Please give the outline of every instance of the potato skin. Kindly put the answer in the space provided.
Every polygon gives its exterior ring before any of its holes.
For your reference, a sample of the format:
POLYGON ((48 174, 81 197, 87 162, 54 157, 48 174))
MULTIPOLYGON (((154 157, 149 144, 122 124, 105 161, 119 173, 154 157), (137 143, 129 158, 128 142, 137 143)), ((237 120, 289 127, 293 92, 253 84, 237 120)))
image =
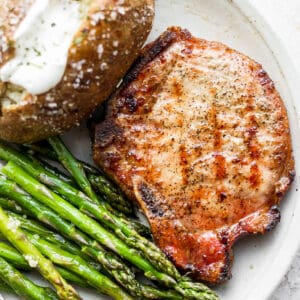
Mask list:
MULTIPOLYGON (((56 87, 44 94, 36 96, 27 93, 22 104, 2 108, 0 119, 0 138, 9 141, 20 143, 30 143, 61 133, 80 123, 90 115, 96 107, 110 95, 120 80, 124 75, 134 60, 145 41, 151 29, 154 13, 154 0, 93 0, 90 5, 89 16, 83 24, 75 37, 69 52, 68 62, 63 79, 56 87), (99 47, 104 50, 99 52, 99 47)), ((24 13, 28 7, 23 8, 24 0, 8 1, 14 3, 15 7, 23 6, 19 13, 20 19, 24 17, 24 13)), ((11 52, 9 48, 6 53, 0 47, 0 65, 4 63, 11 52)), ((0 7, 0 16, 5 13, 5 8, 0 7)), ((12 35, 14 30, 8 27, 8 34, 12 35)))

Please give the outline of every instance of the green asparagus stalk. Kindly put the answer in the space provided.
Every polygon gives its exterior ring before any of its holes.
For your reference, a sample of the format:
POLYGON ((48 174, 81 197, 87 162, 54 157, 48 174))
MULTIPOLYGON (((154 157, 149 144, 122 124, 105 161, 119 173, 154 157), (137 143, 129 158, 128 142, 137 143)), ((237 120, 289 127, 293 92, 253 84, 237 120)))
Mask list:
POLYGON ((83 231, 91 236, 101 244, 109 248, 129 261, 145 272, 145 275, 151 279, 155 278, 168 285, 173 285, 176 281, 171 277, 158 271, 134 249, 128 247, 125 243, 94 220, 77 209, 65 200, 50 190, 44 185, 39 182, 29 175, 17 165, 10 161, 6 166, 2 168, 2 172, 17 183, 26 191, 41 202, 52 209, 75 225, 83 231))
MULTIPOLYGON (((77 201, 80 207, 80 203, 91 202, 92 205, 93 200, 88 197, 83 193, 60 179, 51 172, 47 171, 43 166, 30 156, 26 156, 7 146, 0 142, 0 158, 7 161, 11 160, 26 170, 32 176, 43 183, 49 186, 57 192, 62 195, 66 197, 74 202, 77 201)), ((137 227, 136 223, 132 222, 128 222, 128 227, 136 228, 137 227)), ((97 211, 98 203, 94 203, 94 210, 97 211)), ((139 231, 143 225, 139 223, 139 231)), ((84 206, 80 209, 85 210, 84 206)), ((108 211, 106 207, 104 211, 108 211)), ((87 210, 84 212, 89 213, 87 210)), ((110 212, 111 216, 113 214, 110 212)), ((102 218, 101 216, 97 217, 102 218)))
POLYGON ((27 270, 31 269, 30 268, 27 261, 25 259, 19 252, 9 245, 3 242, 0 242, 0 257, 1 257, 13 264, 14 266, 18 266, 18 269, 27 270))
MULTIPOLYGON (((50 172, 54 175, 63 180, 67 183, 73 186, 76 186, 76 183, 69 177, 50 165, 45 165, 45 163, 44 162, 44 166, 46 170, 50 172)), ((131 221, 131 226, 141 235, 147 237, 151 237, 151 231, 148 227, 137 221, 133 219, 131 221)), ((125 205, 120 202, 122 201, 114 201, 114 206, 122 212, 129 214, 132 214, 132 207, 127 204, 125 205)), ((9 204, 3 203, 5 200, 0 198, 0 206, 2 202, 4 205, 2 206, 15 212, 17 213, 19 212, 15 210, 20 207, 13 208, 14 203, 9 203, 9 204), (6 206, 9 205, 11 206, 6 206)), ((99 180, 99 176, 95 176, 95 180, 99 180)), ((31 156, 30 159, 38 161, 33 157, 31 156)), ((118 196, 117 193, 115 198, 116 200, 118 196)), ((93 176, 95 175, 90 175, 93 176)))
POLYGON ((46 240, 50 242, 59 244, 60 247, 66 251, 76 255, 81 255, 81 250, 75 245, 60 235, 53 232, 45 228, 35 221, 30 219, 25 218, 17 214, 7 211, 6 210, 7 215, 19 221, 20 222, 20 226, 23 230, 28 231, 34 234, 37 234, 41 236, 46 240))
MULTIPOLYGON (((126 214, 133 214, 133 209, 131 204, 123 195, 121 191, 117 188, 96 168, 84 162, 77 160, 83 170, 88 174, 88 178, 93 188, 99 193, 103 195, 106 199, 113 207, 126 214)), ((25 145, 29 150, 29 155, 38 154, 43 156, 54 161, 58 161, 58 155, 53 150, 35 144, 31 145, 25 145)), ((63 181, 65 181, 72 185, 73 185, 72 179, 69 179, 63 181)), ((61 172, 56 172, 57 177, 61 177, 61 172)), ((47 167, 48 171, 53 171, 48 168, 47 167)))
POLYGON ((57 269, 61 276, 66 280, 71 283, 81 287, 89 287, 84 279, 83 279, 79 276, 62 267, 56 266, 57 269))
POLYGON ((88 245, 89 237, 85 234, 76 229, 73 223, 68 223, 53 211, 30 196, 23 190, 14 182, 5 178, 0 172, 0 193, 2 196, 9 197, 13 198, 19 206, 29 212, 30 216, 34 217, 41 222, 53 228, 57 231, 62 233, 66 237, 71 239, 76 242, 84 245, 88 245))
POLYGON ((3 208, 7 209, 16 213, 27 214, 27 212, 25 212, 25 210, 14 201, 10 199, 6 198, 0 197, 0 206, 3 208))
MULTIPOLYGON (((99 200, 92 187, 90 183, 80 162, 78 162, 64 144, 61 139, 57 137, 53 137, 48 140, 52 146, 60 161, 75 179, 77 183, 80 187, 85 193, 91 199, 97 204, 97 209, 94 205, 94 209, 90 206, 87 211, 97 217, 99 221, 103 221, 103 217, 94 210, 100 210, 99 203, 99 200)), ((140 231, 144 231, 142 235, 148 234, 149 237, 149 231, 147 227, 138 222, 132 223, 135 221, 131 220, 121 219, 122 215, 119 215, 121 221, 124 223, 125 227, 131 229, 131 234, 135 233, 140 236, 140 231)), ((114 196, 118 196, 118 195, 114 194, 110 187, 109 189, 106 181, 105 181, 103 177, 99 177, 95 178, 95 176, 91 175, 94 182, 98 187, 102 186, 102 190, 106 191, 106 195, 109 195, 112 200, 114 196)), ((116 230, 118 227, 111 225, 117 220, 113 220, 114 216, 111 212, 111 208, 106 205, 106 203, 100 203, 105 208, 103 212, 109 213, 111 218, 110 222, 104 222, 105 225, 110 227, 112 230, 116 230)), ((161 261, 162 254, 157 248, 152 247, 151 255, 147 256, 150 261, 156 257, 152 253, 157 250, 159 251, 159 264, 161 261)), ((164 266, 160 269, 162 270, 167 267, 169 269, 173 267, 173 265, 166 258, 164 266)), ((141 238, 144 243, 146 247, 152 246, 154 244, 149 243, 145 238, 141 238)), ((118 202, 124 200, 119 193, 118 202)), ((170 272, 170 274, 174 274, 176 271, 174 267, 170 272)), ((135 240, 131 242, 131 246, 135 246, 136 242, 135 240)), ((124 239, 124 232, 119 236, 124 239)), ((147 252, 145 246, 141 250, 147 252)), ((74 201, 73 203, 75 206, 78 201, 74 201)), ((65 191, 61 193, 64 195, 65 191)))
POLYGON ((40 160, 35 157, 31 155, 28 156, 32 159, 31 160, 36 162, 36 164, 42 165, 45 169, 46 170, 54 175, 63 181, 69 184, 69 185, 76 186, 76 182, 69 176, 61 171, 57 168, 53 166, 46 161, 44 160, 40 160))
MULTIPOLYGON (((110 187, 107 183, 107 181, 103 175, 99 173, 99 175, 89 174, 89 180, 92 186, 98 194, 102 196, 112 207, 121 213, 128 215, 134 215, 134 211, 130 201, 126 200, 122 194, 115 188, 110 184, 110 187)), ((76 187, 77 185, 73 179, 48 163, 48 162, 42 159, 39 160, 31 156, 32 159, 36 159, 40 164, 42 164, 45 169, 50 172, 54 175, 70 185, 76 187)))
POLYGON ((214 292, 201 283, 186 282, 188 281, 182 277, 177 283, 176 280, 168 275, 159 271, 147 260, 142 257, 141 253, 129 247, 123 242, 92 219, 82 213, 62 198, 48 189, 43 185, 27 174, 22 169, 12 162, 9 162, 2 170, 5 174, 16 182, 29 193, 51 208, 66 219, 74 223, 75 225, 101 243, 132 263, 143 271, 146 277, 153 279, 165 284, 165 285, 173 287, 185 297, 188 299, 218 299, 214 292))
MULTIPOLYGON (((47 224, 66 237, 72 240, 81 247, 81 252, 86 253, 88 248, 83 247, 86 246, 97 250, 97 256, 93 255, 92 257, 105 267, 110 274, 116 278, 114 279, 128 289, 134 295, 139 296, 141 293, 139 285, 135 278, 135 275, 130 268, 123 263, 118 256, 103 249, 98 242, 90 238, 85 234, 78 230, 72 223, 68 223, 57 214, 47 207, 34 199, 17 186, 14 182, 0 176, 0 195, 9 196, 15 200, 20 205, 25 208, 37 219, 41 222, 47 224)), ((87 255, 91 255, 92 251, 90 251, 87 255)))
POLYGON ((55 293, 49 288, 39 286, 35 284, 23 275, 17 270, 7 262, 7 261, 0 257, 0 279, 4 282, 11 288, 15 291, 16 294, 25 299, 32 300, 42 300, 40 299, 49 300, 57 300, 59 299, 55 293))
MULTIPOLYGON (((139 298, 143 297, 146 299, 157 299, 178 300, 183 298, 179 293, 169 290, 160 290, 155 287, 144 285, 146 284, 141 284, 139 288, 140 288, 140 294, 136 293, 136 291, 130 291, 134 296, 139 298)), ((106 261, 102 265, 107 267, 107 273, 113 277, 118 278, 126 276, 126 274, 119 274, 117 275, 113 274, 117 272, 123 262, 115 260, 113 256, 112 258, 110 253, 106 252, 100 252, 90 247, 83 247, 82 251, 88 255, 97 258, 101 261, 104 260, 106 261), (101 256, 99 259, 99 255, 101 256)), ((5 258, 18 268, 22 265, 22 269, 28 269, 29 267, 25 259, 14 249, 4 243, 0 243, 0 256, 5 258), (1 255, 2 251, 5 254, 1 255)), ((60 274, 67 280, 80 286, 87 287, 87 286, 83 280, 74 274, 62 268, 56 267, 60 274)), ((127 280, 122 280, 124 281, 120 283, 123 283, 127 280)), ((54 240, 53 244, 57 243, 54 240)), ((60 246, 59 242, 57 246, 60 246)), ((45 235, 42 236, 45 238, 45 235)))
MULTIPOLYGON (((135 229, 131 227, 129 221, 119 216, 120 217, 115 216, 103 205, 97 203, 98 199, 91 186, 80 164, 66 147, 60 138, 56 137, 48 140, 59 158, 60 161, 75 179, 77 183, 81 188, 95 203, 91 203, 87 201, 79 201, 85 199, 73 199, 73 204, 83 208, 88 212, 95 216, 98 220, 115 232, 121 239, 125 241, 128 245, 141 251, 145 257, 161 271, 165 272, 171 276, 175 276, 175 279, 179 279, 180 275, 174 266, 156 246, 138 233, 135 229)), ((67 196, 66 189, 59 193, 65 194, 70 200, 72 199, 67 196)))
POLYGON ((21 166, 25 168, 32 176, 55 190, 69 200, 82 211, 93 215, 104 225, 112 230, 127 244, 131 247, 141 251, 146 258, 159 270, 179 280, 181 276, 174 266, 160 250, 160 249, 151 242, 142 236, 132 227, 130 222, 122 217, 118 217, 110 212, 103 203, 99 203, 97 196, 93 191, 87 179, 83 170, 80 165, 64 145, 59 138, 51 138, 49 141, 58 155, 60 160, 69 171, 75 179, 77 183, 91 198, 86 197, 84 194, 54 176, 49 176, 41 166, 38 170, 36 165, 35 169, 30 163, 25 163, 24 157, 22 160, 22 165, 20 161, 20 155, 2 147, 2 152, 0 148, 0 158, 3 152, 2 159, 12 159, 21 166))
POLYGON ((59 297, 62 299, 81 299, 77 293, 72 286, 69 285, 61 276, 50 261, 43 256, 32 243, 30 243, 26 236, 19 227, 19 222, 12 218, 7 216, 0 206, 0 232, 21 252, 28 261, 29 265, 34 268, 36 267, 43 277, 51 283, 55 288, 59 297))
MULTIPOLYGON (((16 249, 9 245, 5 243, 0 242, 0 257, 4 258, 6 260, 16 268, 19 270, 32 270, 28 263, 25 259, 16 249)), ((73 283, 79 286, 86 287, 87 287, 87 285, 84 280, 80 277, 69 271, 61 267, 57 266, 56 267, 57 270, 64 279, 73 283)))
POLYGON ((92 188, 90 183, 87 178, 84 170, 81 163, 76 160, 66 147, 59 137, 52 137, 48 139, 49 143, 53 148, 57 155, 59 160, 62 164, 70 173, 72 175, 79 186, 86 195, 96 203, 100 202, 99 201, 98 197, 92 188))
MULTIPOLYGON (((111 275, 122 285, 128 289, 126 276, 127 276, 126 268, 124 268, 124 263, 118 259, 115 259, 115 256, 106 251, 99 251, 99 247, 97 250, 95 248, 84 246, 81 251, 101 262, 107 274, 111 275)), ((15 214, 7 213, 21 222, 20 227, 26 230, 26 229, 33 234, 37 234, 45 240, 54 244, 67 251, 69 250, 65 246, 64 238, 56 234, 54 238, 50 237, 54 234, 47 229, 33 221, 24 218, 15 214)), ((139 285, 138 281, 133 290, 129 286, 129 292, 136 297, 142 297, 149 299, 182 299, 181 295, 174 291, 170 291, 160 290, 155 287, 151 287, 143 284, 139 285)), ((65 274, 66 270, 57 268, 62 277, 78 285, 83 286, 82 280, 71 273, 65 274)), ((28 266, 22 256, 15 258, 16 254, 10 249, 8 248, 10 256, 13 256, 14 260, 24 267, 28 266)), ((82 257, 80 250, 74 251, 71 247, 71 253, 82 257)), ((1 251, 1 244, 0 246, 0 253, 1 251)))
POLYGON ((5 283, 0 279, 0 292, 14 293, 14 290, 11 288, 5 283))
POLYGON ((111 185, 103 175, 100 175, 88 174, 87 177, 92 187, 97 193, 102 195, 112 206, 120 211, 125 213, 127 214, 131 214, 133 213, 133 209, 131 204, 130 201, 125 198, 120 191, 119 191, 111 185))
MULTIPOLYGON (((42 237, 47 241, 57 245, 62 249, 75 255, 80 256, 93 267, 97 269, 98 271, 102 272, 106 272, 105 268, 107 267, 105 265, 103 269, 103 265, 101 260, 101 266, 97 263, 91 260, 90 255, 86 255, 84 251, 80 248, 66 239, 62 236, 49 230, 38 223, 32 220, 27 219, 19 215, 6 211, 7 214, 20 222, 20 226, 24 231, 32 234, 36 234, 42 237)), ((94 250, 99 253, 99 247, 94 250)), ((93 257, 97 262, 97 256, 92 256, 93 257)))
MULTIPOLYGON (((51 149, 49 145, 31 144, 22 145, 28 149, 28 153, 32 155, 37 154, 54 161, 58 161, 58 157, 56 153, 51 149)), ((81 163, 82 167, 87 173, 92 174, 98 175, 100 172, 97 168, 83 161, 77 160, 81 163)))
POLYGON ((100 273, 95 269, 85 262, 81 257, 71 254, 52 244, 35 235, 27 234, 28 237, 33 244, 46 256, 55 264, 63 266, 69 270, 80 276, 86 280, 90 285, 94 287, 102 293, 113 297, 118 300, 132 300, 134 299, 130 296, 121 288, 107 277, 100 273))
MULTIPOLYGON (((95 241, 90 239, 82 233, 79 232, 75 235, 73 226, 69 231, 63 231, 54 226, 58 231, 70 238, 79 245, 81 246, 81 252, 92 257, 100 263, 108 274, 115 278, 115 280, 128 290, 131 294, 137 297, 143 296, 144 298, 151 299, 181 299, 182 297, 174 291, 162 291, 153 287, 147 287, 146 285, 140 284, 135 280, 135 275, 126 264, 115 255, 105 250, 95 241), (68 236, 68 232, 73 232, 73 237, 68 236), (80 235, 80 240, 75 238, 80 235)), ((5 189, 5 195, 9 194, 18 201, 24 199, 20 203, 29 208, 33 206, 34 199, 27 201, 28 195, 21 194, 15 183, 0 177, 0 195, 5 189), (25 205, 28 202, 29 205, 25 205)), ((48 215, 51 215, 51 210, 47 207, 42 205, 38 202, 35 202, 34 207, 45 213, 48 211, 48 215)), ((52 215, 57 218, 55 224, 66 223, 57 214, 52 215)), ((38 229, 40 230, 32 233, 40 233, 45 231, 38 229)), ((49 241, 55 243, 54 239, 46 239, 49 241)), ((34 216, 39 219, 38 213, 34 216)), ((70 279, 63 276, 65 278, 71 281, 70 279)), ((48 220, 45 224, 49 224, 48 220)), ((65 224, 62 228, 66 228, 65 224)), ((78 255, 80 253, 72 253, 78 255)), ((44 239, 46 234, 43 234, 44 239)), ((103 270, 100 272, 104 273, 103 270)), ((1 253, 1 246, 0 251, 1 253)))

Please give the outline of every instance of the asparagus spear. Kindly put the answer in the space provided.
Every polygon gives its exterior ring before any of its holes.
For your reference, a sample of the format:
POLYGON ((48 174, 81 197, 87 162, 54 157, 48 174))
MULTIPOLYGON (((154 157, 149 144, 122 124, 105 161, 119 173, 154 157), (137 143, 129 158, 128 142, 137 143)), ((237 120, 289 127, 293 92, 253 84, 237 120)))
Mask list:
POLYGON ((0 230, 3 235, 21 252, 28 261, 30 266, 36 267, 43 277, 51 283, 55 288, 59 297, 62 299, 80 299, 80 298, 74 288, 67 283, 61 276, 49 260, 44 257, 37 249, 34 245, 31 244, 24 233, 18 227, 19 223, 14 219, 7 216, 0 206, 0 230))
POLYGON ((93 268, 88 264, 80 257, 67 252, 35 235, 28 234, 27 235, 31 242, 46 256, 54 263, 63 266, 69 270, 80 276, 86 280, 89 284, 97 289, 102 293, 113 297, 118 300, 132 300, 134 299, 130 296, 122 289, 116 284, 107 277, 103 275, 93 268))
POLYGON ((82 166, 77 160, 73 158, 73 156, 65 146, 59 137, 52 137, 48 139, 49 144, 52 146, 57 155, 59 160, 62 164, 70 173, 72 175, 79 186, 86 195, 96 203, 100 202, 99 201, 98 197, 92 188, 90 183, 87 178, 84 170, 82 166))
MULTIPOLYGON (((11 264, 16 268, 20 270, 31 270, 31 268, 28 263, 22 255, 14 248, 7 244, 0 242, 0 256, 11 264)), ((64 279, 73 283, 79 286, 86 287, 87 287, 87 285, 84 280, 73 273, 61 267, 56 266, 57 270, 64 279)))
MULTIPOLYGON (((12 160, 21 166, 27 171, 36 179, 51 187, 70 201, 74 205, 80 208, 81 211, 91 214, 106 226, 115 232, 116 235, 131 247, 141 251, 150 263, 154 264, 158 270, 163 272, 173 277, 178 281, 181 277, 179 273, 174 266, 160 250, 159 248, 142 236, 132 227, 130 222, 122 217, 118 217, 111 213, 103 203, 99 203, 97 197, 89 198, 84 194, 61 180, 52 174, 43 169, 43 167, 33 162, 28 158, 23 156, 19 153, 2 145, 0 148, 0 157, 5 160, 12 160)), ((69 169, 79 185, 87 191, 89 191, 88 183, 84 173, 70 152, 64 146, 60 139, 55 138, 50 140, 59 155, 60 159, 65 165, 69 164, 69 169)))
MULTIPOLYGON (((62 195, 67 195, 66 197, 79 201, 84 202, 89 201, 87 202, 93 201, 80 191, 79 191, 59 178, 52 172, 47 171, 37 160, 29 156, 24 155, 9 147, 0 142, 0 158, 7 161, 11 160, 13 161, 22 167, 34 177, 58 192, 62 195)), ((144 225, 132 221, 127 222, 127 226, 138 230, 144 232, 142 233, 148 232, 144 225)))
MULTIPOLYGON (((108 186, 107 181, 104 176, 99 173, 100 175, 90 174, 88 178, 90 183, 97 193, 103 197, 107 202, 109 202, 112 207, 116 209, 121 213, 128 215, 134 215, 133 207, 129 201, 123 197, 123 195, 115 188, 110 184, 108 186)), ((31 158, 36 160, 48 171, 65 182, 75 187, 77 186, 73 179, 48 163, 48 162, 43 159, 39 160, 31 156, 31 158)))
POLYGON ((31 269, 30 268, 27 261, 25 259, 19 252, 9 245, 3 242, 0 242, 0 257, 1 257, 12 263, 13 263, 14 266, 18 266, 18 269, 27 270, 31 269))
POLYGON ((20 222, 20 226, 23 230, 28 231, 32 233, 37 234, 41 236, 50 242, 59 244, 61 248, 73 254, 80 255, 81 255, 81 252, 79 248, 75 245, 60 235, 57 234, 45 228, 39 224, 35 221, 28 219, 14 213, 7 211, 5 212, 11 217, 19 221, 20 222))
MULTIPOLYGON (((93 189, 91 184, 87 177, 81 164, 71 153, 64 144, 61 139, 57 137, 53 137, 48 139, 59 159, 59 160, 75 179, 80 188, 85 192, 88 197, 98 204, 99 200, 93 189)), ((110 199, 118 197, 117 202, 120 203, 123 199, 120 194, 114 193, 112 189, 107 184, 107 180, 99 176, 91 175, 90 178, 96 186, 104 191, 105 195, 110 197, 110 199)), ((142 236, 151 236, 150 230, 145 226, 138 222, 133 225, 134 221, 125 219, 119 214, 120 219, 124 224, 127 229, 131 229, 131 236, 134 232, 138 235, 143 232, 142 236)), ((146 252, 146 257, 151 260, 156 258, 153 252, 157 250, 159 251, 159 263, 161 263, 162 258, 162 253, 155 247, 145 239, 142 237, 140 243, 136 244, 136 240, 132 241, 130 245, 134 247, 135 243, 138 247, 142 241, 144 244, 140 250, 146 252), (151 254, 148 255, 145 247, 152 247, 151 254)), ((165 268, 170 269, 170 274, 174 274, 175 270, 168 260, 165 260, 164 264, 161 269, 162 270, 165 268)), ((99 214, 95 214, 95 210, 91 207, 86 209, 101 221, 104 218, 99 214)), ((105 225, 109 227, 114 230, 118 228, 112 224, 117 220, 110 220, 110 222, 105 222, 105 225)), ((103 206, 107 208, 107 215, 111 211, 110 207, 105 204, 107 203, 102 203, 103 206)), ((120 237, 124 239, 124 231, 120 237)), ((115 215, 112 214, 109 216, 113 219, 115 215)), ((72 203, 76 205, 76 200, 72 203)))
POLYGON ((110 184, 104 176, 100 175, 88 174, 87 177, 92 187, 97 193, 102 195, 112 206, 120 211, 125 213, 127 214, 131 214, 133 213, 133 209, 131 204, 129 200, 125 199, 125 198, 120 191, 119 191, 110 184))
MULTIPOLYGON (((82 252, 93 257, 102 262, 102 265, 106 268, 106 272, 108 273, 118 281, 126 287, 124 277, 128 274, 120 274, 120 270, 123 268, 123 264, 120 260, 116 260, 110 253, 102 251, 97 250, 93 248, 84 246, 82 248, 82 252)), ((53 234, 47 229, 31 220, 29 220, 15 214, 8 214, 14 217, 21 222, 20 226, 24 229, 28 229, 28 231, 34 234, 41 236, 46 240, 61 247, 61 249, 68 251, 65 246, 65 242, 61 242, 65 239, 64 238, 54 233, 54 238, 50 238, 53 234), (30 222, 34 222, 31 226, 30 222)), ((181 295, 174 291, 170 291, 160 290, 154 287, 140 284, 141 291, 137 294, 136 290, 138 287, 134 290, 130 291, 134 296, 138 297, 142 296, 148 299, 182 299, 181 295)), ((71 273, 64 274, 67 272, 63 269, 58 269, 59 273, 66 279, 78 285, 83 286, 82 281, 77 277, 71 273)), ((25 261, 21 255, 21 260, 18 256, 18 264, 27 266, 25 261)), ((71 253, 80 256, 82 255, 79 249, 75 252, 71 247, 71 253)), ((9 255, 15 257, 16 252, 9 255)), ((0 253, 1 251, 1 245, 0 247, 0 253)), ((11 249, 8 250, 11 252, 11 249)))
MULTIPOLYGON (((58 157, 56 153, 51 149, 50 149, 48 145, 32 144, 24 144, 26 145, 22 145, 28 149, 29 149, 29 153, 33 155, 36 154, 38 154, 49 159, 54 161, 58 161, 58 157)), ((78 160, 82 166, 82 167, 87 173, 92 174, 98 175, 100 172, 97 168, 83 161, 78 160)))
POLYGON ((17 270, 7 262, 7 261, 0 257, 0 279, 8 285, 8 286, 14 290, 16 294, 25 299, 32 300, 36 299, 37 300, 42 300, 40 299, 49 300, 58 300, 57 295, 49 288, 39 286, 34 283, 24 276, 17 270))
MULTIPOLYGON (((136 297, 143 297, 149 299, 160 299, 179 300, 183 297, 178 293, 174 291, 170 290, 160 290, 155 287, 142 284, 140 286, 141 291, 138 295, 135 290, 130 292, 136 297)), ((83 247, 82 251, 87 254, 97 258, 100 254, 105 256, 100 258, 100 260, 104 259, 107 262, 102 264, 107 267, 107 272, 112 275, 116 278, 122 276, 122 273, 117 276, 113 273, 118 272, 119 265, 123 263, 121 261, 117 261, 107 252, 100 252, 90 247, 83 247)), ((14 249, 4 243, 0 243, 0 257, 4 257, 14 265, 19 268, 26 269, 29 267, 25 259, 14 249)), ((57 267, 60 274, 66 279, 80 286, 86 287, 87 286, 83 280, 77 276, 70 272, 62 268, 57 267)), ((51 243, 57 243, 57 240, 51 243)), ((37 233, 42 232, 40 229, 37 233)), ((59 241, 57 246, 60 246, 59 241)), ((76 254, 80 256, 80 253, 76 254)), ((20 226, 22 227, 22 223, 20 226)), ((45 235, 42 236, 45 237, 45 235)))
POLYGON ((89 246, 97 251, 97 256, 93 255, 92 257, 105 267, 108 272, 121 284, 136 296, 141 294, 140 288, 138 283, 135 279, 135 275, 127 265, 122 262, 118 256, 103 249, 98 242, 90 238, 85 234, 80 231, 71 223, 67 222, 49 208, 32 198, 14 183, 0 175, 0 194, 11 197, 20 205, 30 211, 33 216, 42 222, 50 226, 68 238, 72 240, 81 247, 81 251, 89 255, 96 253, 91 251, 87 252, 87 248, 83 246, 89 246))
MULTIPOLYGON (((182 297, 174 291, 162 291, 153 287, 147 287, 146 285, 140 284, 136 281, 134 273, 115 255, 105 250, 96 242, 78 231, 77 235, 72 226, 69 231, 65 231, 58 229, 57 230, 74 241, 81 246, 81 251, 86 254, 92 257, 102 264, 108 274, 109 273, 118 282, 124 287, 128 289, 132 295, 138 297, 142 296, 148 299, 181 299, 182 297), (73 232, 73 237, 68 236, 68 232, 73 232), (80 239, 75 238, 80 235, 80 239)), ((33 205, 34 199, 27 201, 28 195, 21 193, 19 188, 17 188, 16 184, 10 181, 0 177, 0 195, 4 191, 5 195, 9 194, 13 198, 17 200, 24 200, 19 202, 30 209, 33 205)), ((38 208, 45 213, 48 212, 48 215, 51 215, 51 210, 48 207, 44 206, 38 202, 34 204, 34 208, 38 208)), ((63 224, 67 223, 57 215, 52 213, 53 217, 57 218, 55 224, 63 224)), ((44 231, 39 230, 32 233, 39 233, 44 231)), ((34 216, 39 219, 38 213, 34 216)), ((68 224, 67 224, 61 228, 65 228, 68 224)), ((45 224, 49 224, 48 220, 45 224)), ((43 237, 45 237, 44 233, 43 237)), ((1 253, 1 246, 0 251, 1 253)))
POLYGON ((0 144, 0 158, 8 161, 11 160, 22 167, 32 176, 36 179, 49 186, 60 194, 64 196, 75 205, 80 208, 81 211, 94 215, 98 220, 111 229, 132 248, 137 248, 142 251, 144 256, 161 271, 169 275, 179 279, 180 275, 174 266, 156 246, 145 238, 139 235, 132 227, 130 222, 114 215, 104 206, 89 198, 83 193, 58 178, 51 173, 46 171, 41 165, 31 159, 31 158, 21 154, 14 150, 6 146, 0 144))
POLYGON ((14 293, 13 289, 11 288, 0 279, 0 292, 3 292, 14 293))
POLYGON ((6 198, 0 197, 0 206, 3 208, 7 209, 16 213, 28 214, 26 213, 28 212, 24 212, 26 211, 14 201, 10 199, 6 198))
POLYGON ((91 236, 99 242, 113 251, 122 256, 135 265, 145 271, 146 275, 151 278, 157 278, 167 285, 175 283, 175 280, 169 276, 158 271, 134 249, 130 248, 122 241, 117 237, 95 221, 95 220, 84 214, 62 198, 50 190, 44 185, 39 182, 29 175, 17 165, 10 161, 6 166, 2 168, 2 172, 21 186, 26 191, 41 202, 55 211, 74 224, 83 231, 91 236))
MULTIPOLYGON (((126 214, 133 214, 133 209, 131 203, 124 197, 121 191, 117 188, 96 168, 84 162, 77 160, 83 170, 88 174, 88 178, 94 189, 101 194, 105 196, 105 197, 113 207, 126 214)), ((59 161, 57 154, 52 150, 48 148, 40 146, 36 144, 30 145, 23 145, 29 149, 29 154, 33 155, 36 153, 54 161, 59 161)), ((65 181, 69 183, 66 179, 65 181)))
POLYGON ((184 277, 177 281, 165 273, 159 271, 146 259, 136 250, 129 247, 121 240, 107 230, 90 217, 82 213, 62 198, 50 190, 33 178, 27 174, 13 162, 9 162, 2 170, 6 175, 17 182, 21 187, 62 216, 72 222, 82 230, 104 245, 123 257, 142 270, 143 270, 146 277, 156 280, 168 286, 173 287, 185 297, 189 299, 218 299, 214 292, 201 283, 195 283, 189 282, 184 277))

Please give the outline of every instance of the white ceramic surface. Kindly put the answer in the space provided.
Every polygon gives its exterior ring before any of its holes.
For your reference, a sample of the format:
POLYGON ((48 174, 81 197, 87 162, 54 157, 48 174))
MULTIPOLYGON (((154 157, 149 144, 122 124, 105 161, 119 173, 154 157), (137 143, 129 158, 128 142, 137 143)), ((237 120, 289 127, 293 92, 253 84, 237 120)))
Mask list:
MULTIPOLYGON (((206 39, 220 41, 248 55, 261 63, 270 75, 285 101, 289 114, 292 131, 297 168, 300 172, 298 157, 299 157, 300 142, 296 135, 299 131, 294 100, 296 96, 294 86, 296 82, 293 71, 293 65, 285 54, 285 50, 272 29, 252 4, 253 0, 236 0, 232 1, 218 0, 192 0, 188 1, 180 0, 157 0, 157 13, 154 27, 150 40, 158 36, 169 25, 179 25, 188 29, 195 35, 206 39)), ((287 270, 295 254, 300 241, 300 237, 297 233, 300 221, 300 204, 297 203, 299 182, 297 177, 288 195, 282 205, 282 221, 274 231, 263 237, 249 237, 242 240, 235 245, 235 260, 233 270, 233 277, 227 284, 217 288, 222 300, 264 300, 268 298, 287 270)), ((85 159, 90 160, 90 149, 88 136, 84 129, 77 129, 66 135, 66 140, 76 154, 85 159)), ((84 291, 82 295, 84 299, 106 299, 84 291)), ((16 299, 10 296, 4 295, 5 299, 16 299)))

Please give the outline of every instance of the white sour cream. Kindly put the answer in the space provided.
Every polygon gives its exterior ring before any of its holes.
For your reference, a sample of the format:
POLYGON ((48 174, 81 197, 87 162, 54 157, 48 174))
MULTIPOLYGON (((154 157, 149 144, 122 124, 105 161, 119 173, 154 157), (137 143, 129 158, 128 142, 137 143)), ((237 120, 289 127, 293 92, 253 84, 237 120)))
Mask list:
POLYGON ((68 51, 72 43, 74 36, 79 29, 83 16, 80 5, 81 1, 75 0, 36 0, 19 26, 14 35, 15 47, 15 56, 6 63, 0 70, 0 78, 2 82, 8 82, 23 88, 33 95, 38 95, 46 92, 57 85, 61 80, 64 74, 66 68, 68 57, 68 51))

